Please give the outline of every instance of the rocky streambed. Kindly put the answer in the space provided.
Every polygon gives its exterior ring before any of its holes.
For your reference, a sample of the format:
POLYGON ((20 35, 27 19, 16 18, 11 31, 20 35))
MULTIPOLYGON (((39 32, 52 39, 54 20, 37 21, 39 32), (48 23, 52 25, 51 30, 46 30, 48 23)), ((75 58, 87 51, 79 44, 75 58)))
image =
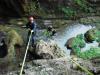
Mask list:
MULTIPOLYGON (((58 30, 55 36, 51 37, 48 38, 50 39, 44 39, 46 38, 45 35, 41 34, 44 30, 38 30, 38 34, 36 37, 36 44, 34 48, 34 49, 30 46, 26 61, 26 63, 24 67, 23 75, 88 75, 88 73, 86 70, 87 70, 91 73, 89 75, 99 75, 100 73, 100 61, 99 56, 100 50, 99 46, 100 42, 100 37, 99 39, 100 33, 98 32, 100 32, 98 28, 96 28, 95 24, 91 25, 90 23, 86 25, 78 23, 75 22, 75 23, 68 25, 61 26, 58 30), (83 59, 85 58, 80 55, 82 55, 84 56, 84 51, 86 55, 85 56, 87 58, 83 59), (81 68, 80 66, 84 67, 85 69, 85 70, 81 68), (94 52, 99 53, 97 54, 93 54, 94 52), (72 56, 70 56, 70 52, 71 52, 72 56), (71 60, 74 60, 76 63, 75 63, 71 60), (91 56, 91 58, 89 57, 88 59, 88 56, 91 56), (79 64, 77 66, 76 62, 77 63, 79 64), (73 50, 75 52, 72 52, 73 50), (92 47, 93 49, 90 48, 92 47), (91 52, 92 49, 92 54, 91 52), (74 38, 74 42, 73 40, 74 38)), ((11 51, 14 53, 10 53, 10 48, 8 52, 8 54, 17 54, 15 55, 11 55, 11 57, 4 56, 6 57, 4 58, 2 58, 0 58, 0 63, 1 67, 0 71, 1 75, 18 75, 20 71, 21 65, 17 65, 20 63, 21 63, 24 55, 25 49, 25 41, 27 33, 23 33, 28 30, 17 27, 16 28, 12 27, 7 27, 6 29, 8 31, 5 31, 5 29, 1 31, 8 33, 6 32, 9 31, 10 31, 10 32, 8 37, 5 38, 11 39, 9 36, 11 36, 12 32, 15 35, 10 29, 10 28, 14 28, 14 29, 18 34, 16 34, 16 35, 20 36, 20 38, 12 36, 13 40, 21 40, 21 38, 23 39, 24 44, 20 44, 20 42, 16 41, 10 41, 11 45, 11 51), (5 58, 12 59, 9 63, 5 61, 6 59, 5 58), (19 54, 21 58, 20 60, 15 60, 18 59, 19 59, 19 54), (2 72, 2 67, 4 67, 4 69, 2 72), (18 35, 19 34, 20 34, 24 36, 22 36, 18 35), (1 65, 4 63, 5 63, 5 65, 1 65), (17 47, 15 46, 17 43, 17 47), (20 49, 19 46, 19 44, 20 45, 20 49), (17 50, 18 52, 15 51, 17 50), (13 63, 14 62, 16 63, 13 63), (9 64, 10 63, 10 66, 9 64)), ((9 42, 7 41, 8 42, 7 46, 9 47, 9 42)), ((3 29, 2 27, 1 29, 3 29)))

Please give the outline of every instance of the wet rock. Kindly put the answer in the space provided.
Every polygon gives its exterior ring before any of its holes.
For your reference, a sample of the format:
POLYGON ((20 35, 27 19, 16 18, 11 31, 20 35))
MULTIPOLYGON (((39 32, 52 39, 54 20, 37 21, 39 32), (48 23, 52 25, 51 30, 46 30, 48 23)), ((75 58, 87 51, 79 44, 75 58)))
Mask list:
POLYGON ((98 46, 100 47, 100 42, 98 46))
POLYGON ((70 38, 65 45, 65 47, 66 45, 68 49, 72 49, 71 50, 70 54, 73 55, 74 55, 80 52, 81 50, 81 48, 85 47, 86 44, 84 38, 83 34, 80 34, 75 37, 70 38))
MULTIPOLYGON (((41 40, 36 44, 36 49, 35 50, 36 56, 37 54, 40 58, 41 59, 50 59, 55 58, 64 57, 66 55, 63 50, 60 49, 54 41, 50 40, 51 41, 45 41, 41 40)), ((33 50, 33 52, 34 52, 34 51, 33 50)))
POLYGON ((68 41, 67 41, 65 45, 68 49, 72 49, 73 39, 74 41, 75 37, 70 38, 68 41))
POLYGON ((97 29, 93 28, 93 29, 88 30, 84 35, 87 42, 92 42, 96 40, 97 39, 97 35, 96 32, 97 34, 97 29))

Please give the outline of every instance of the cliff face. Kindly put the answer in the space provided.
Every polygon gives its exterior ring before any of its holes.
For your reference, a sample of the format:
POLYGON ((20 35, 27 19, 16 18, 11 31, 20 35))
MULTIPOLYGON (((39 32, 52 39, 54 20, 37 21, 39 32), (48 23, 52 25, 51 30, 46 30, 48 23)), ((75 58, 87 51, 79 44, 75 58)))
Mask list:
POLYGON ((23 7, 23 1, 21 0, 0 0, 0 16, 7 17, 7 16, 11 17, 15 16, 13 17, 17 16, 21 16, 24 12, 23 7))
MULTIPOLYGON (((24 6, 25 2, 27 4, 28 3, 32 3, 33 1, 33 6, 34 4, 37 8, 39 4, 42 9, 43 7, 43 11, 47 12, 51 14, 55 13, 56 12, 60 13, 58 12, 61 12, 60 14, 63 12, 61 11, 57 12, 59 11, 56 11, 57 8, 59 10, 60 5, 61 6, 65 6, 65 7, 69 6, 73 8, 80 8, 80 6, 78 6, 77 5, 78 2, 78 5, 81 5, 80 1, 82 1, 80 0, 44 0, 46 1, 42 0, 33 0, 35 1, 31 0, 0 0, 0 16, 3 16, 8 17, 6 16, 11 17, 20 16, 24 15, 26 11, 25 12, 24 6), (76 1, 77 3, 74 2, 76 1)), ((96 7, 100 7, 100 0, 82 0, 83 1, 87 1, 88 4, 86 5, 89 5, 95 8, 96 7)), ((36 8, 32 8, 33 10, 36 8)), ((27 8, 30 6, 25 7, 27 8)), ((28 9, 27 11, 29 11, 28 9)))

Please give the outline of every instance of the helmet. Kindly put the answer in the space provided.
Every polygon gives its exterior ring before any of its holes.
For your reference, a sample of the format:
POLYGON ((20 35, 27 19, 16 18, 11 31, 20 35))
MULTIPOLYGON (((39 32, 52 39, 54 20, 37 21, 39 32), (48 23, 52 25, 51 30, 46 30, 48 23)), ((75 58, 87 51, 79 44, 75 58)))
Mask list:
POLYGON ((33 21, 35 19, 32 17, 33 16, 29 17, 29 21, 33 21))

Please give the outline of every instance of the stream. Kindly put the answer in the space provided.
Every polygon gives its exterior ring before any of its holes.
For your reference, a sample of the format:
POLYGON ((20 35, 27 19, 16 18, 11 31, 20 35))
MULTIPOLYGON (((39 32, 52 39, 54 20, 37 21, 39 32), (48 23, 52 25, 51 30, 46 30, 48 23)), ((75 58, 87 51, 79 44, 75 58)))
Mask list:
MULTIPOLYGON (((56 42, 60 48, 64 50, 69 57, 70 53, 70 50, 65 47, 65 42, 66 44, 67 40, 73 37, 74 37, 79 34, 83 34, 89 30, 90 29, 95 28, 95 26, 90 25, 86 25, 80 24, 76 23, 78 24, 74 24, 60 28, 56 35, 56 36, 53 37, 53 38, 56 42)), ((91 46, 92 47, 98 47, 98 43, 94 41, 93 43, 86 43, 86 45, 83 49, 82 47, 82 51, 89 50, 91 46)))

